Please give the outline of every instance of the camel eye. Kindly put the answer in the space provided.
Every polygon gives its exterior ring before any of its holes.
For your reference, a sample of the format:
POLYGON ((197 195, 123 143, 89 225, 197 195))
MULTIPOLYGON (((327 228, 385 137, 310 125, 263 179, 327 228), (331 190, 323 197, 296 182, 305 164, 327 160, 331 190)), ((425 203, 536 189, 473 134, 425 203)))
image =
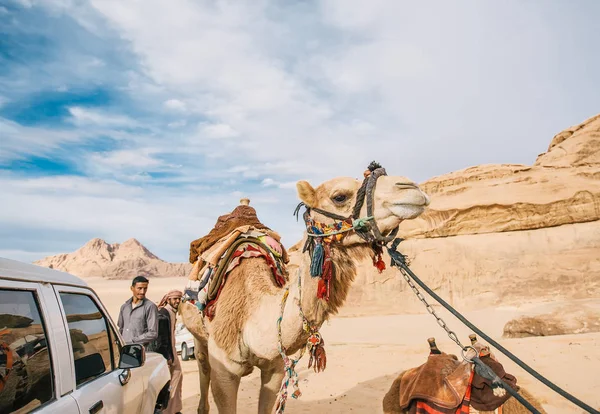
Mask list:
POLYGON ((338 194, 334 196, 333 195, 332 199, 335 203, 340 204, 346 201, 348 197, 347 196, 346 194, 338 194))

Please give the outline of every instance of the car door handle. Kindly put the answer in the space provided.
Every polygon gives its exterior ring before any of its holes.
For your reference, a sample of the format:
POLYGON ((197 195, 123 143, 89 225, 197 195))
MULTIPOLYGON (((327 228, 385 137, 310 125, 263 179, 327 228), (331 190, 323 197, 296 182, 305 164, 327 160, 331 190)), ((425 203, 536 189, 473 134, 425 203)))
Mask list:
POLYGON ((89 413, 92 414, 94 414, 100 411, 103 407, 103 401, 101 400, 96 403, 89 409, 89 413))

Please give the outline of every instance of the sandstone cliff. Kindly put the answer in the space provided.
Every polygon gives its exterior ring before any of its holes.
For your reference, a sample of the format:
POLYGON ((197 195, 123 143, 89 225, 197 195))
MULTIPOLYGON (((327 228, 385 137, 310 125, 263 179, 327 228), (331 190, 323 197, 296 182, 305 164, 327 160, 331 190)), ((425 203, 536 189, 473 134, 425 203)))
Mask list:
MULTIPOLYGON (((476 166, 430 179, 420 185, 432 198, 430 209, 419 218, 402 223, 399 233, 405 240, 398 249, 412 258, 411 268, 439 294, 462 309, 493 305, 517 305, 529 302, 600 297, 600 114, 555 136, 546 153, 540 155, 532 166, 508 164, 476 166)), ((423 309, 397 271, 388 269, 381 275, 368 263, 364 263, 350 295, 350 303, 358 305, 367 313, 370 306, 378 308, 383 306, 391 312, 423 309)), ((346 313, 357 312, 356 308, 345 308, 346 313)))
POLYGON ((432 202, 428 211, 419 218, 403 223, 402 228, 405 237, 437 237, 537 229, 600 220, 600 115, 556 135, 545 154, 540 155, 533 166, 506 164, 477 166, 433 178, 422 184, 422 188, 431 196, 432 202))
POLYGON ((101 277, 111 279, 131 279, 138 275, 149 277, 187 276, 192 266, 185 263, 169 263, 160 259, 149 251, 137 239, 129 239, 121 244, 115 243, 110 245, 100 238, 96 238, 91 240, 75 252, 47 257, 33 263, 38 265, 64 271, 82 277, 101 277))

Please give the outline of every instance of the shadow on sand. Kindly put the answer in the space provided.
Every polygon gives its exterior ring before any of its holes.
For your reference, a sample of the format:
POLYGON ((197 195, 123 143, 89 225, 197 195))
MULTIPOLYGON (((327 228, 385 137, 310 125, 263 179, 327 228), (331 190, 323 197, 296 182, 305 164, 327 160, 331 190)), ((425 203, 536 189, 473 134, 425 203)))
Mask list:
MULTIPOLYGON (((394 380, 399 373, 379 377, 360 383, 356 386, 338 395, 319 400, 309 400, 310 392, 300 387, 305 392, 297 401, 289 397, 286 404, 285 413, 290 414, 334 412, 338 413, 347 412, 371 414, 382 412, 382 400, 394 380)), ((257 413, 259 379, 255 379, 250 382, 241 385, 238 396, 238 413, 243 414, 257 413)), ((199 395, 184 400, 184 414, 196 413, 199 399, 199 395)), ((211 397, 211 413, 218 411, 211 397)))

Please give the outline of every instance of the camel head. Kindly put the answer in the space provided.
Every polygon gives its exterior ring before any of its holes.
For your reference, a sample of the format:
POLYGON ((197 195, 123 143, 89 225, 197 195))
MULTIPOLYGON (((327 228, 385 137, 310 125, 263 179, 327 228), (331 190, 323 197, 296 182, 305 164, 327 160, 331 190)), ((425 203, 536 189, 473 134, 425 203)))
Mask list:
MULTIPOLYGON (((386 236, 395 232, 402 221, 418 217, 430 203, 429 197, 411 180, 402 176, 388 176, 378 164, 372 163, 368 170, 364 172, 365 178, 363 182, 349 177, 338 177, 325 182, 315 188, 305 180, 297 182, 298 195, 315 221, 328 224, 338 222, 343 218, 357 219, 371 216, 375 219, 368 222, 371 228, 375 225, 382 236, 386 236), (372 211, 368 211, 368 198, 372 198, 372 211)), ((366 241, 351 230, 345 237, 343 243, 347 245, 366 241)))

